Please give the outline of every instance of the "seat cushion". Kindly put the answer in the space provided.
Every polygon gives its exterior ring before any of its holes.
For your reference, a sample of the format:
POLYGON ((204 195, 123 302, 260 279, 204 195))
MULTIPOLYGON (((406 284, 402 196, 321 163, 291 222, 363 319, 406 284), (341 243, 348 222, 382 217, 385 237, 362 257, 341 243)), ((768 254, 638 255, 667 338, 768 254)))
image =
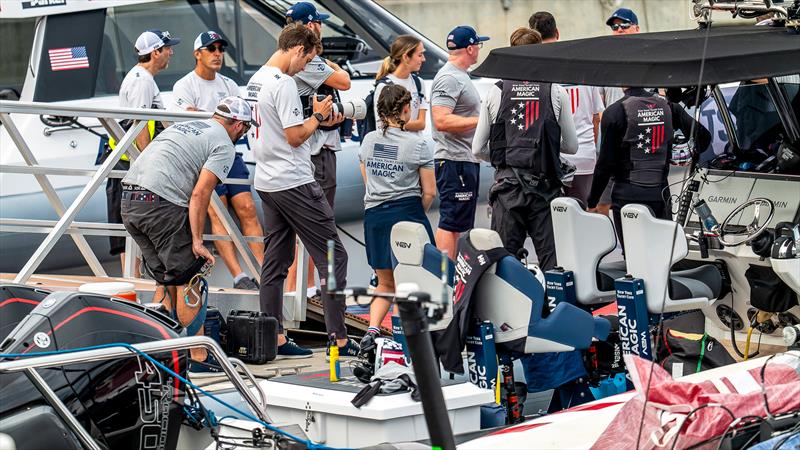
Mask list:
POLYGON ((599 291, 604 292, 614 291, 615 287, 614 280, 626 276, 626 270, 625 261, 623 261, 605 262, 600 263, 597 269, 596 274, 597 283, 599 291))
POLYGON ((719 298, 723 283, 718 267, 708 264, 691 269, 679 271, 671 272, 670 276, 669 293, 670 298, 674 300, 679 300, 695 298, 707 298, 711 300, 719 298))
MULTIPOLYGON (((434 245, 428 243, 423 246, 423 258, 421 266, 428 272, 441 279, 441 270, 442 252, 437 249, 434 245)), ((454 261, 448 258, 448 283, 450 287, 454 286, 455 266, 454 261)))

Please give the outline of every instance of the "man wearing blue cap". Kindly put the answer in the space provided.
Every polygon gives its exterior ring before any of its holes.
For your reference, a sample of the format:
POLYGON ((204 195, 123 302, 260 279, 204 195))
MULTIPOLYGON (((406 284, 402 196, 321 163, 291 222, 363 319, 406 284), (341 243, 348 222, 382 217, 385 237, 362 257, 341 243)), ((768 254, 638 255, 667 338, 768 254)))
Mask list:
MULTIPOLYGON (((199 34, 194 42, 193 53, 196 63, 195 68, 173 85, 173 102, 177 109, 191 111, 213 111, 220 100, 225 97, 238 95, 239 88, 235 81, 219 73, 222 68, 228 41, 216 31, 210 30, 199 34)), ((262 236, 262 231, 249 185, 233 184, 219 184, 215 189, 225 207, 231 206, 238 217, 243 234, 251 236, 262 236)), ((259 290, 255 280, 247 276, 240 265, 233 243, 228 241, 215 241, 214 245, 233 279, 233 287, 238 289, 259 290)), ((243 160, 241 153, 237 151, 227 178, 248 179, 250 173, 243 160)), ((212 234, 224 235, 228 234, 214 210, 210 208, 209 213, 212 234)), ((249 245, 259 263, 263 261, 263 243, 250 242, 249 245)))
POLYGON ((639 32, 638 18, 632 10, 627 8, 619 8, 609 17, 606 23, 612 30, 612 33, 616 35, 621 34, 635 34, 639 32))
POLYGON ((479 185, 479 164, 472 152, 471 147, 480 112, 481 99, 469 76, 467 69, 478 61, 480 48, 490 37, 480 36, 471 26, 458 26, 448 34, 446 44, 450 55, 447 63, 439 70, 434 79, 431 91, 431 101, 435 146, 435 162, 436 182, 440 200, 440 218, 435 237, 438 248, 454 257, 459 234, 473 228, 479 185))
MULTIPOLYGON (((311 62, 307 64, 303 70, 293 76, 305 111, 310 114, 311 96, 316 94, 323 95, 333 95, 334 101, 339 102, 338 91, 350 89, 351 82, 349 73, 333 62, 319 56, 323 50, 318 49, 317 54, 311 62)), ((321 186, 329 204, 333 209, 335 200, 337 163, 336 152, 341 150, 339 124, 331 126, 320 126, 309 141, 311 146, 311 160, 314 166, 314 178, 321 186)), ((299 23, 310 30, 321 40, 322 22, 329 18, 328 14, 319 12, 313 4, 306 2, 298 2, 286 11, 287 24, 299 23)), ((288 290, 295 291, 297 268, 297 258, 287 273, 286 285, 288 290)), ((308 279, 309 295, 316 295, 316 288, 314 281, 314 264, 309 258, 308 279)))

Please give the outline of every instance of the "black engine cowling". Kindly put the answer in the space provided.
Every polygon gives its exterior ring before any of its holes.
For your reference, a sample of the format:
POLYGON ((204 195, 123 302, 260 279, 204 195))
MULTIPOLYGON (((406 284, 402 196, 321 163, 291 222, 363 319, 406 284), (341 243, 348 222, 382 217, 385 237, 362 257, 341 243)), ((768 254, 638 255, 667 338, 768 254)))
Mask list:
MULTIPOLYGON (((142 356, 133 356, 38 370, 40 374, 76 418, 98 443, 110 449, 170 449, 175 447, 180 428, 184 390, 183 384, 164 373, 142 356)), ((32 310, 0 344, 0 354, 31 354, 117 343, 133 344, 178 337, 182 327, 168 316, 133 303, 100 295, 61 292, 49 295, 32 310)), ((0 431, 15 439, 18 449, 38 448, 41 443, 63 443, 66 448, 75 436, 65 436, 59 427, 42 427, 42 420, 56 420, 51 408, 24 373, 0 375, 0 431), (34 415, 29 412, 35 409, 42 413, 34 415)), ((187 353, 173 351, 151 355, 158 361, 185 377, 187 353)))

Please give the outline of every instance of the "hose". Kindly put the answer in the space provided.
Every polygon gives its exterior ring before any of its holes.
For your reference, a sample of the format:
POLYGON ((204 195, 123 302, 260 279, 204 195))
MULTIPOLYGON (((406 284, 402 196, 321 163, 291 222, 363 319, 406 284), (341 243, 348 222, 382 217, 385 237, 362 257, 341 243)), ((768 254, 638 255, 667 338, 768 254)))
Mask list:
POLYGON ((744 357, 744 361, 747 361, 749 357, 749 351, 751 339, 754 328, 752 326, 748 328, 748 331, 745 344, 744 357))

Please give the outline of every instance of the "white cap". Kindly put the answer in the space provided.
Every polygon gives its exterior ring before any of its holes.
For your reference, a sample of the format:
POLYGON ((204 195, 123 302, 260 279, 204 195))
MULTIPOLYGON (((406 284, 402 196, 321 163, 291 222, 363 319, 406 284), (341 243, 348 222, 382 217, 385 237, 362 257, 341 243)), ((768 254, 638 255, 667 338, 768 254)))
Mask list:
POLYGON ((230 96, 221 100, 215 110, 215 113, 221 116, 235 120, 248 122, 252 125, 258 126, 259 124, 253 120, 252 108, 249 103, 240 97, 234 96, 230 96), (223 106, 228 110, 226 111, 219 108, 223 106))
POLYGON ((162 47, 176 45, 181 42, 180 38, 171 37, 169 32, 154 29, 152 30, 148 30, 139 35, 135 44, 135 48, 139 56, 146 55, 162 47))

